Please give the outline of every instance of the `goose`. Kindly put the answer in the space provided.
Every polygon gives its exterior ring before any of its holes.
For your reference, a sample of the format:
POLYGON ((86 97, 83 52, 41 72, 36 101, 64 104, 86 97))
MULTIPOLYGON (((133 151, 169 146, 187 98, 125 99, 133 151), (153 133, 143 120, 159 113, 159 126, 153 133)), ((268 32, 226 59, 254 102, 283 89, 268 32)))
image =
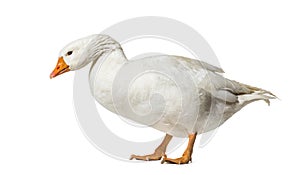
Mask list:
POLYGON ((187 164, 191 162, 194 143, 197 135, 213 130, 221 125, 234 114, 248 104, 255 101, 262 100, 270 104, 269 100, 278 98, 269 91, 225 78, 222 74, 224 71, 220 68, 198 60, 180 56, 166 55, 162 55, 148 56, 140 59, 132 60, 128 60, 125 55, 120 44, 110 36, 102 34, 95 34, 74 41, 68 44, 60 51, 58 60, 56 66, 50 75, 50 79, 67 72, 78 70, 91 63, 89 75, 89 81, 91 92, 97 102, 110 111, 131 120, 153 128, 166 133, 162 143, 155 149, 154 153, 145 155, 131 155, 130 159, 149 161, 154 160, 161 160, 161 163, 183 164, 187 164), (173 137, 188 137, 188 145, 180 158, 169 158, 165 153, 168 145, 173 137))

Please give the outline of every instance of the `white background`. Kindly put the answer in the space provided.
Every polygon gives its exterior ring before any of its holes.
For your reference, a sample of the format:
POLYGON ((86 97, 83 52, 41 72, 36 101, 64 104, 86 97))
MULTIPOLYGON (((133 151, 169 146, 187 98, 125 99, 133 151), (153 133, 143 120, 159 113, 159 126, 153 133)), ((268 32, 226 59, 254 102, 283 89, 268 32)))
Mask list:
MULTIPOLYGON (((105 173, 144 174, 245 174, 299 174, 298 164, 300 155, 299 128, 300 119, 298 111, 299 85, 298 71, 300 38, 300 4, 296 1, 249 1, 248 3, 239 1, 196 1, 192 2, 158 1, 85 1, 80 3, 72 1, 51 1, 47 2, 26 0, 28 1, 12 1, 0 3, 0 54, 1 58, 0 67, 0 100, 1 104, 0 117, 0 174, 101 174, 105 173), (189 25, 198 31, 209 43, 219 58, 226 77, 270 90, 282 100, 273 100, 269 108, 263 101, 249 105, 224 124, 210 143, 203 148, 195 147, 192 164, 182 166, 170 165, 162 165, 158 162, 133 163, 116 160, 107 156, 94 148, 81 132, 75 117, 72 100, 73 72, 50 80, 49 75, 56 63, 59 50, 70 41, 90 34, 97 33, 110 26, 125 19, 148 15, 163 16, 176 19, 189 25)), ((181 155, 182 148, 169 156, 175 157, 181 155)))

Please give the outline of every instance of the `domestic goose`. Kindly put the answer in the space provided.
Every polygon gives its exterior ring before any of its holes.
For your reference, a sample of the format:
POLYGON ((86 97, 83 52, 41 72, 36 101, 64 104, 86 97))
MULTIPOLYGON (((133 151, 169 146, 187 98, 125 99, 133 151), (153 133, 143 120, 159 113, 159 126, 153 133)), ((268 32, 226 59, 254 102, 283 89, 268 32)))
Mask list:
POLYGON ((100 34, 95 34, 74 41, 64 47, 59 54, 59 58, 56 66, 49 78, 53 78, 64 73, 77 70, 87 65, 92 62, 89 75, 89 81, 92 94, 97 102, 109 110, 133 121, 149 126, 166 133, 165 137, 161 144, 156 148, 153 154, 145 155, 132 155, 130 159, 145 160, 162 160, 162 163, 184 164, 189 163, 192 159, 193 146, 197 135, 209 131, 218 127, 222 124, 234 114, 246 105, 257 100, 265 100, 269 105, 269 99, 273 99, 277 97, 269 91, 258 88, 227 79, 222 76, 223 70, 202 61, 179 56, 165 55, 161 55, 151 56, 135 60, 128 60, 125 55, 119 43, 109 36, 100 34), (167 146, 173 136, 178 137, 189 137, 188 145, 182 156, 176 159, 168 158, 165 154, 167 146))

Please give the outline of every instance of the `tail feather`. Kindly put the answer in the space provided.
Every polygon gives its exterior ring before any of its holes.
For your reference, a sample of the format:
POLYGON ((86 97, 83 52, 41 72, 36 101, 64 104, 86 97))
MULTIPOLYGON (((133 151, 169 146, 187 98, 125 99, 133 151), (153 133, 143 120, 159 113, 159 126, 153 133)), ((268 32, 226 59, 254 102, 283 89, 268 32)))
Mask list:
POLYGON ((239 103, 243 105, 241 106, 244 106, 252 102, 260 100, 264 100, 269 106, 270 104, 270 99, 278 99, 278 97, 271 92, 263 89, 240 83, 243 87, 244 86, 251 91, 251 93, 239 95, 238 96, 239 103))
POLYGON ((222 88, 232 93, 236 98, 236 102, 232 104, 233 103, 228 103, 228 108, 226 108, 224 113, 226 117, 225 116, 226 119, 230 118, 233 114, 237 112, 247 105, 253 102, 261 100, 265 101, 269 106, 270 104, 270 100, 273 99, 278 99, 278 97, 269 91, 263 89, 248 85, 240 83, 239 82, 230 80, 226 82, 226 89, 222 88))
POLYGON ((261 95, 266 95, 270 97, 270 99, 274 99, 279 98, 271 92, 263 89, 248 85, 240 83, 238 83, 244 86, 250 90, 251 90, 252 93, 257 93, 261 95))

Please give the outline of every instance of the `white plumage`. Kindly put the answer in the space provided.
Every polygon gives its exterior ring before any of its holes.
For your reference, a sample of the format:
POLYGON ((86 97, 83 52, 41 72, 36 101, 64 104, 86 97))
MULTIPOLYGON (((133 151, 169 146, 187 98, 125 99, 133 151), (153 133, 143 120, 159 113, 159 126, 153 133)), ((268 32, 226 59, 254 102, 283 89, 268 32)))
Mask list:
MULTIPOLYGON (((128 60, 125 56, 121 47, 118 42, 106 35, 93 35, 73 42, 68 45, 61 51, 60 55, 65 62, 69 70, 77 70, 92 62, 89 78, 91 92, 97 101, 106 108, 111 111, 136 122, 147 125, 173 136, 184 137, 194 133, 200 134, 216 128, 222 124, 236 112, 246 105, 254 101, 263 100, 269 103, 269 99, 277 98, 268 91, 258 88, 250 86, 227 79, 222 76, 223 70, 219 68, 197 60, 178 56, 166 55, 162 55, 147 57, 137 60, 128 60)), ((50 77, 55 77, 56 73, 52 73, 50 77)))

